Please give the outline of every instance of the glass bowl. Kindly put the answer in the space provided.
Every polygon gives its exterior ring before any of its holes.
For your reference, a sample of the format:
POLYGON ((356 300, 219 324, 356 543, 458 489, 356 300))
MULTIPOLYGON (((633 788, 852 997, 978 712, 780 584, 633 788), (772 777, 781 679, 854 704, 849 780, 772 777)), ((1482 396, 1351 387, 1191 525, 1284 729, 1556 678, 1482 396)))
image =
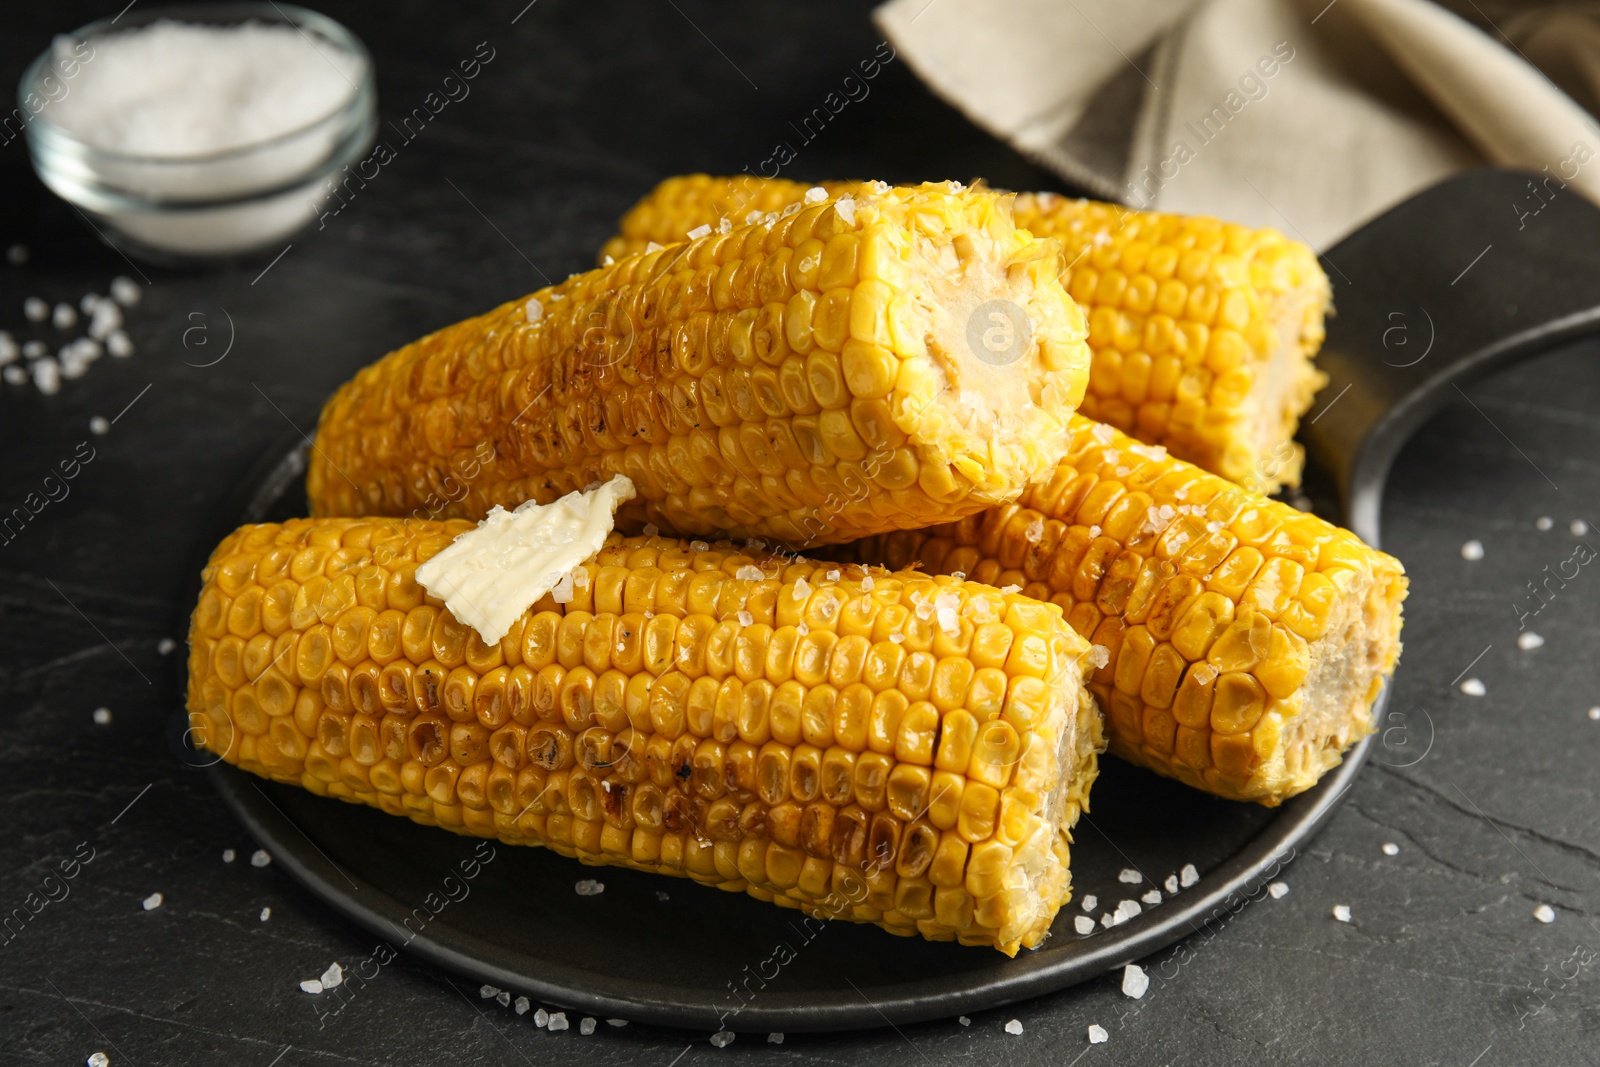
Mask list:
POLYGON ((133 10, 115 19, 96 21, 58 39, 28 67, 20 82, 18 111, 26 118, 26 137, 34 169, 47 187, 83 212, 102 238, 129 254, 152 262, 183 265, 238 259, 278 248, 292 235, 317 218, 336 183, 330 180, 368 151, 376 133, 376 92, 372 59, 363 44, 343 26, 318 12, 272 1, 185 4, 133 10), (173 156, 132 155, 91 145, 50 120, 50 103, 71 92, 71 80, 93 57, 96 40, 162 20, 230 26, 250 21, 295 27, 319 48, 343 51, 356 90, 342 106, 309 124, 271 138, 211 153, 173 156))

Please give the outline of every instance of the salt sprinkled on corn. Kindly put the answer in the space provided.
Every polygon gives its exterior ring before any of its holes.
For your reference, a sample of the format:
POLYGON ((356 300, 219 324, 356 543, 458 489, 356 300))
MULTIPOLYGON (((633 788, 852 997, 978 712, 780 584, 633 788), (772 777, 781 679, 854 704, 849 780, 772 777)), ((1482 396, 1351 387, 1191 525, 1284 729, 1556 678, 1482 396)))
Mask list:
POLYGON ((1463 559, 1469 561, 1478 561, 1484 558, 1485 550, 1481 541, 1475 539, 1465 542, 1460 549, 1460 554, 1463 559))
POLYGON ((1021 592, 1022 588, 1021 586, 1014 584, 1008 584, 1000 589, 1000 592, 1005 595, 1012 595, 1021 592))
POLYGON ((747 610, 740 610, 737 614, 737 619, 740 625, 747 627, 753 625, 754 617, 752 613, 747 610))
POLYGON ((1538 634, 1530 631, 1519 635, 1516 642, 1519 649, 1526 651, 1536 649, 1546 644, 1545 638, 1538 634))
POLYGON ((1332 915, 1335 920, 1344 923, 1350 923, 1352 920, 1350 907, 1345 904, 1335 905, 1332 909, 1332 915))
POLYGON ((806 190, 803 198, 805 203, 810 204, 820 203, 828 198, 827 190, 823 187, 819 186, 814 186, 806 190))
POLYGON ((1089 662, 1097 668, 1104 668, 1110 661, 1110 654, 1108 646, 1096 644, 1091 647, 1089 658, 1089 662))
POLYGON ((875 582, 870 574, 863 577, 861 580, 860 586, 863 592, 870 592, 874 587, 875 582))
POLYGON ((695 240, 707 236, 713 231, 709 224, 703 224, 686 232, 687 239, 695 240))
POLYGON ((1016 1036, 1021 1036, 1024 1032, 1024 1026, 1019 1019, 1013 1018, 1006 1023, 1004 1028, 1007 1033, 1016 1036))
POLYGON ((1539 922, 1545 924, 1553 923, 1556 917, 1554 909, 1549 904, 1540 904, 1533 910, 1533 917, 1539 922))
POLYGON ((1280 899, 1289 893, 1289 888, 1285 882, 1278 881, 1269 884, 1267 890, 1272 899, 1280 899))
POLYGON ((840 219, 848 225, 854 225, 855 220, 856 202, 852 197, 842 197, 835 202, 834 207, 840 219))
POLYGON ((793 594, 797 599, 803 597, 810 596, 811 588, 803 577, 795 580, 793 587, 793 594))
POLYGON ((1478 697, 1486 695, 1486 686, 1480 679, 1473 677, 1465 680, 1460 684, 1459 688, 1461 692, 1467 695, 1478 697))
POLYGON ((760 568, 748 564, 740 567, 735 573, 735 578, 748 581, 761 581, 765 579, 765 575, 760 568))
POLYGON ((1122 992, 1127 996, 1134 999, 1141 999, 1148 990, 1150 982, 1147 974, 1142 968, 1135 964, 1127 964, 1124 969, 1121 987, 1122 992))

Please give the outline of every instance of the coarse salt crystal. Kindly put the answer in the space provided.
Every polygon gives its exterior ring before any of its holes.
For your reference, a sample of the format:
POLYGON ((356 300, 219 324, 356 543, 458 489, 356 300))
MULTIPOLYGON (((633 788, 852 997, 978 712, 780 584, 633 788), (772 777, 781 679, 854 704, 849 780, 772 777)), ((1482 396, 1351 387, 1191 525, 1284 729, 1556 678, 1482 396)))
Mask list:
POLYGON ((343 983, 344 979, 342 965, 335 960, 320 977, 320 982, 325 990, 337 987, 343 983))
MULTIPOLYGON (((98 1051, 89 1056, 86 1060, 87 1067, 109 1067, 110 1061, 108 1056, 104 1052, 98 1051)), ((20 246, 12 246, 15 248, 20 246)))
POLYGON ((60 367, 55 361, 47 358, 43 358, 32 364, 32 372, 35 386, 43 395, 53 395, 59 392, 61 379, 60 367))
POLYGON ((564 1031, 570 1028, 570 1024, 564 1012, 556 1012, 549 1015, 547 1026, 548 1030, 552 1032, 557 1032, 564 1031))
POLYGON ((272 861, 271 855, 266 850, 258 849, 253 852, 250 861, 252 866, 258 868, 263 868, 269 865, 272 861))
POLYGON ((51 319, 52 324, 56 329, 63 330, 70 329, 77 324, 78 312, 72 305, 62 302, 56 304, 52 312, 51 319))
POLYGON ((1180 888, 1178 877, 1175 875, 1169 875, 1165 880, 1163 884, 1165 891, 1169 896, 1177 894, 1180 888))
POLYGON ((1124 868, 1119 873, 1118 878, 1119 882, 1126 884, 1137 884, 1143 880, 1142 876, 1138 870, 1130 868, 1124 868))
POLYGON ((115 358, 126 358, 134 355, 134 348, 127 334, 121 330, 113 330, 105 340, 106 348, 110 355, 115 358))
POLYGON ((236 858, 236 852, 233 848, 223 849, 221 856, 223 863, 233 863, 236 858))
POLYGON ((1121 987, 1122 991, 1125 995, 1134 999, 1141 999, 1148 990, 1150 982, 1147 974, 1142 968, 1135 964, 1127 964, 1124 969, 1121 987))
POLYGON ((1345 904, 1335 905, 1332 909, 1332 915, 1335 920, 1344 923, 1350 923, 1352 920, 1350 907, 1345 904))
POLYGON ((1267 890, 1270 896, 1274 899, 1279 899, 1288 894, 1289 888, 1286 883, 1279 881, 1269 883, 1267 890))
POLYGON ((1382 852, 1388 856, 1394 856, 1399 854, 1400 850, 1398 844, 1391 842, 1386 842, 1381 847, 1382 852))
POLYGON ((1594 706, 1589 708, 1587 714, 1588 718, 1593 721, 1600 721, 1600 706, 1594 706))
POLYGON ((269 920, 271 916, 271 906, 262 907, 258 917, 258 921, 265 922, 269 920))
POLYGON ((1162 892, 1158 889, 1152 889, 1141 895, 1140 899, 1142 903, 1148 906, 1152 906, 1159 905, 1162 901, 1162 892))
POLYGON ((1466 542, 1460 547, 1460 554, 1463 559, 1469 561, 1478 561, 1484 558, 1485 550, 1481 541, 1474 539, 1466 542))
POLYGON ((607 1025, 618 1028, 627 1026, 629 1021, 619 1018, 608 1018, 606 1021, 607 1025))
POLYGON ((735 573, 735 577, 740 580, 751 581, 761 581, 765 579, 765 573, 759 568, 748 564, 738 568, 735 573))
POLYGON ((98 725, 108 725, 112 720, 112 714, 109 708, 105 707, 95 708, 92 714, 93 721, 98 725))
POLYGON ((530 323, 538 323, 543 317, 544 311, 543 306, 539 300, 535 297, 529 297, 525 303, 524 310, 526 321, 530 323))
MULTIPOLYGON (((89 422, 89 430, 96 435, 103 435, 109 432, 111 425, 103 416, 93 416, 89 422)), ((158 651, 162 645, 171 645, 171 639, 164 639, 158 647, 158 651)), ((169 646, 163 654, 172 650, 169 646)))
POLYGON ((1093 933, 1095 926, 1095 922, 1092 917, 1085 915, 1074 916, 1074 927, 1077 933, 1081 935, 1087 935, 1093 933))
POLYGON ((315 979, 310 979, 299 982, 299 988, 304 992, 310 994, 319 994, 323 992, 323 987, 321 982, 315 979))
POLYGON ((811 588, 804 578, 797 578, 793 585, 793 596, 797 599, 809 596, 811 588))
POLYGON ((958 1017, 958 1024, 964 1027, 970 1026, 972 1020, 967 1016, 963 1015, 958 1017))
POLYGON ((780 1045, 784 1043, 785 1038, 783 1032, 770 1032, 767 1037, 768 1043, 780 1045))
POLYGON ((1006 1023, 1004 1028, 1007 1033, 1016 1036, 1021 1036, 1024 1032, 1024 1026, 1019 1019, 1013 1018, 1006 1023))
POLYGON ((686 232, 686 237, 692 240, 696 240, 709 235, 712 231, 712 227, 708 224, 703 224, 686 232))
POLYGON ((1042 516, 1036 516, 1025 530, 1025 539, 1032 544, 1037 544, 1042 538, 1044 530, 1044 524, 1042 516))
POLYGON ((740 610, 737 614, 737 619, 740 625, 747 627, 752 625, 754 620, 753 614, 747 610, 740 610))
POLYGON ((574 598, 574 584, 572 572, 569 571, 561 576, 551 587, 549 591, 553 601, 559 604, 571 603, 574 598))
POLYGON ((1097 1044, 1106 1043, 1109 1039, 1109 1035, 1105 1028, 1097 1024, 1091 1024, 1088 1028, 1088 1039, 1091 1044, 1097 1044))
POLYGON ((515 1000, 514 1011, 519 1016, 527 1013, 531 1007, 531 1002, 527 996, 518 996, 515 1000))
POLYGON ((1021 592, 1022 588, 1020 585, 1012 584, 1008 584, 1000 589, 1001 594, 1012 595, 1021 592))
POLYGON ((654 895, 659 902, 668 902, 670 898, 669 894, 665 891, 657 890, 654 895))
POLYGON ((710 547, 709 543, 703 540, 694 540, 690 542, 690 549, 697 552, 704 552, 709 551, 710 547))
POLYGON ((1552 529, 1554 524, 1553 519, 1548 516, 1540 516, 1535 523, 1536 528, 1540 531, 1548 531, 1552 529))
POLYGON ((820 203, 828 198, 828 191, 823 187, 817 185, 807 189, 803 198, 805 203, 810 204, 820 203))
POLYGON ((735 1034, 730 1031, 720 1031, 710 1036, 710 1041, 716 1048, 724 1048, 733 1042, 735 1038, 735 1034))
POLYGON ((22 355, 26 359, 37 359, 47 354, 48 348, 43 341, 35 339, 24 343, 21 348, 22 355))
POLYGON ((853 198, 846 196, 838 199, 834 204, 834 208, 840 219, 848 225, 855 225, 856 202, 853 198))
POLYGON ((716 232, 720 234, 728 234, 733 228, 733 223, 729 218, 723 217, 717 222, 716 232))
POLYGON ((1119 902, 1113 916, 1113 923, 1119 925, 1140 914, 1143 909, 1137 901, 1126 899, 1119 902))
POLYGON ((1461 692, 1467 695, 1476 696, 1480 697, 1486 695, 1486 686, 1480 679, 1473 677, 1467 679, 1460 684, 1459 688, 1461 692))
POLYGON ((548 1024, 550 1016, 546 1009, 541 1007, 536 1010, 534 1016, 535 1025, 542 1028, 548 1024))
POLYGON ((1110 912, 1104 912, 1100 917, 1100 925, 1104 928, 1109 928, 1114 924, 1115 920, 1114 915, 1110 912))
POLYGON ((1556 917, 1554 909, 1549 904, 1540 904, 1533 911, 1533 916, 1538 922, 1546 924, 1553 923, 1556 917))
POLYGON ((33 322, 43 322, 50 314, 50 306, 43 300, 35 296, 31 296, 25 299, 23 307, 25 318, 33 322))
POLYGON ((1090 538, 1098 538, 1102 532, 1102 528, 1098 525, 1091 525, 1088 531, 1090 538))
POLYGON ((109 287, 112 298, 118 303, 126 307, 130 307, 138 303, 142 295, 139 285, 128 277, 120 275, 112 279, 109 287))
POLYGON ((1091 648, 1088 658, 1090 663, 1097 668, 1103 668, 1109 664, 1110 660, 1109 647, 1095 643, 1091 648))
POLYGON ((598 880, 590 879, 576 881, 574 888, 578 896, 595 896, 604 892, 604 884, 598 880))
POLYGON ((1519 649, 1524 650, 1531 650, 1539 648, 1545 644, 1545 638, 1538 634, 1533 632, 1524 632, 1518 636, 1516 643, 1519 649))
MULTIPOLYGON (((647 242, 645 250, 647 254, 661 251, 665 247, 652 240, 647 242)), ((708 231, 709 233, 709 227, 702 227, 708 231)), ((688 236, 693 236, 692 233, 688 236)))
POLYGON ((796 625, 795 629, 798 636, 806 636, 809 632, 809 625, 803 622, 801 622, 796 625))
POLYGON ((861 579, 860 586, 863 592, 869 592, 874 588, 875 582, 870 574, 865 576, 861 579))
POLYGON ((160 891, 152 893, 142 901, 143 910, 150 911, 160 908, 164 902, 164 896, 160 891))
POLYGON ((7 384, 16 385, 24 384, 28 379, 28 373, 22 366, 6 366, 0 374, 7 384))
POLYGON ((905 639, 904 633, 898 632, 891 633, 889 638, 892 643, 899 644, 903 643, 905 639))
POLYGON ((1199 874, 1196 867, 1192 864, 1187 864, 1180 870, 1179 875, 1180 885, 1184 888, 1190 887, 1197 883, 1199 879, 1199 874))
POLYGON ((579 1030, 580 1034, 584 1036, 592 1035, 595 1031, 597 1026, 597 1020, 592 1017, 585 1017, 580 1021, 579 1030))
POLYGON ((1098 904, 1097 896, 1093 894, 1086 894, 1080 905, 1083 911, 1087 912, 1091 912, 1095 910, 1098 904))
POLYGON ((1575 520, 1570 523, 1569 530, 1573 536, 1583 536, 1587 534, 1589 530, 1588 524, 1583 520, 1575 520))

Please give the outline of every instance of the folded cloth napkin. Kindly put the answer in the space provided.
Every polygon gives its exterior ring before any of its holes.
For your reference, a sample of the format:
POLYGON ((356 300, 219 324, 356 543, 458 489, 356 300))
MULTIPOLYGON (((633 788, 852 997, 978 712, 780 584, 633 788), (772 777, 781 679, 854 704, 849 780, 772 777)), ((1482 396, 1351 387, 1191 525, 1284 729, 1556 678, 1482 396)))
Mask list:
POLYGON ((1523 202, 1506 206, 1524 220, 1566 186, 1600 200, 1600 3, 1460 1, 1458 10, 1425 0, 892 0, 876 10, 877 24, 902 56, 933 89, 976 122, 1094 195, 1144 208, 1213 215, 1253 225, 1274 226, 1321 249, 1397 202, 1456 171, 1493 162, 1543 172, 1523 202))

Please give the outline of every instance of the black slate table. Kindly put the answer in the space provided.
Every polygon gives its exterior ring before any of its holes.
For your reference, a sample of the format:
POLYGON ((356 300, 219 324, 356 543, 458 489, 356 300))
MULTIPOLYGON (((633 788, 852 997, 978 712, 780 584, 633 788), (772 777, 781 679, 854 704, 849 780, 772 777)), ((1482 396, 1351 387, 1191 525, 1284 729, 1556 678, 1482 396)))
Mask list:
MULTIPOLYGON (((136 357, 103 361, 51 398, 29 387, 0 386, 0 511, 20 505, 68 460, 77 473, 0 554, 0 916, 43 899, 46 875, 77 858, 74 877, 0 945, 0 1063, 78 1064, 100 1049, 116 1064, 695 1064, 717 1062, 876 1064, 1435 1064, 1449 1067, 1594 1062, 1600 1018, 1600 725, 1599 572, 1586 566, 1526 622, 1547 643, 1524 650, 1516 642, 1530 589, 1597 535, 1573 523, 1600 521, 1600 359, 1592 346, 1554 354, 1479 384, 1425 427, 1400 458, 1384 504, 1385 542, 1412 573, 1405 649, 1381 746, 1338 816, 1283 875, 1288 888, 1145 963, 1163 977, 1143 1001, 1124 998, 1114 976, 969 1021, 712 1047, 706 1035, 640 1026, 551 1033, 487 1000, 465 981, 404 956, 392 962, 339 1015, 322 1016, 296 985, 333 962, 366 958, 372 939, 318 904, 276 869, 246 862, 253 847, 200 774, 178 761, 165 728, 182 691, 181 647, 189 572, 242 473, 293 426, 309 430, 324 397, 356 368, 404 341, 587 266, 621 210, 663 175, 761 169, 787 143, 789 177, 868 176, 894 181, 983 176, 1008 188, 1062 188, 1059 182, 973 128, 892 60, 820 132, 796 126, 881 46, 861 4, 592 3, 514 0, 461 11, 420 4, 326 4, 376 55, 383 119, 409 114, 461 59, 494 51, 472 88, 408 141, 385 122, 395 159, 278 261, 204 273, 132 268, 35 181, 20 140, 0 148, 0 246, 25 243, 29 262, 0 266, 0 326, 31 338, 20 309, 26 295, 74 302, 125 273, 144 293, 129 317, 136 357), (1087 1044, 1090 1023, 1110 1031, 1107 1044, 1087 1044), (1460 692, 1464 677, 1482 679, 1485 696, 1460 692), (1482 561, 1463 560, 1467 540, 1483 542, 1482 561)), ((11 5, 0 17, 0 85, 9 86, 51 35, 110 12, 94 5, 11 5)))

